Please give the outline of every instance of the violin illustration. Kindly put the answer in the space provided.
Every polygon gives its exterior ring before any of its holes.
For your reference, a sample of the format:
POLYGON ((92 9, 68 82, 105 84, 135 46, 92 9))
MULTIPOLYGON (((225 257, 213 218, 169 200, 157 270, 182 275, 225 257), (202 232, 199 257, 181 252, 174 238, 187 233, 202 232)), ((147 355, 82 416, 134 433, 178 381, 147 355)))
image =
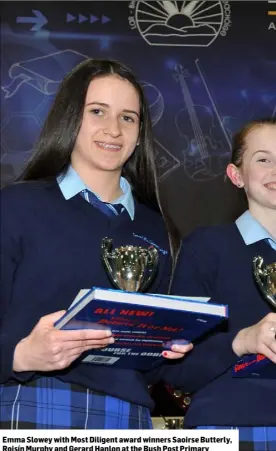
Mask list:
POLYGON ((210 93, 202 73, 199 68, 199 63, 196 59, 196 64, 203 84, 207 93, 211 106, 194 104, 192 98, 186 79, 191 76, 188 70, 185 70, 182 65, 175 66, 175 78, 180 84, 185 105, 177 114, 175 118, 175 122, 183 143, 184 168, 187 175, 191 178, 197 181, 206 181, 215 178, 223 173, 230 159, 231 149, 231 143, 210 93), (190 126, 192 126, 192 137, 189 132, 190 126))

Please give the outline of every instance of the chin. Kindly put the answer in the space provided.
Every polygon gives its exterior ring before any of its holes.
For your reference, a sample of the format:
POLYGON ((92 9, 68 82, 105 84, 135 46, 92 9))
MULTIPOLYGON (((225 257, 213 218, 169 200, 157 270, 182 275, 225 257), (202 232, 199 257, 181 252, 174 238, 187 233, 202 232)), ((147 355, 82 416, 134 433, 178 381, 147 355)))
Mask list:
POLYGON ((275 194, 272 199, 271 197, 269 200, 269 204, 271 204, 275 209, 276 207, 276 192, 275 194))
POLYGON ((271 209, 275 209, 276 211, 276 198, 275 201, 272 201, 266 202, 265 206, 271 209))
POLYGON ((97 166, 101 171, 112 172, 117 172, 122 170, 122 166, 117 164, 101 164, 97 166))

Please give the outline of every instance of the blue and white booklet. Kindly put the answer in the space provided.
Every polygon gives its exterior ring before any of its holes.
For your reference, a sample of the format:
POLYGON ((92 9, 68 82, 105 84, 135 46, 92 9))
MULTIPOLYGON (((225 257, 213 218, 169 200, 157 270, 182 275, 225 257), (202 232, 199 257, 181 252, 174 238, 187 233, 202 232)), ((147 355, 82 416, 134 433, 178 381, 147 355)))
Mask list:
POLYGON ((184 297, 136 293, 112 289, 105 289, 94 287, 90 289, 84 289, 80 291, 63 317, 54 324, 57 329, 79 329, 83 328, 96 329, 110 329, 115 339, 115 343, 101 349, 90 350, 81 356, 82 363, 96 364, 140 370, 148 370, 163 362, 162 351, 169 349, 172 343, 178 343, 193 342, 228 318, 228 307, 224 305, 210 303, 208 298, 184 297))

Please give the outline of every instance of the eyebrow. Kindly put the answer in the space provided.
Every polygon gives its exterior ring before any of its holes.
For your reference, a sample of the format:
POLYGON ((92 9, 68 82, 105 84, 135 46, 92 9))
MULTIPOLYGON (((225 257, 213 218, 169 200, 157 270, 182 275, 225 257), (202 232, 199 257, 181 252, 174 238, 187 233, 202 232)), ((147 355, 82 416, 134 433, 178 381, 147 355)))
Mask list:
POLYGON ((271 151, 265 150, 259 150, 255 151, 252 155, 252 157, 257 154, 260 153, 271 154, 271 151))
MULTIPOLYGON (((106 104, 106 103, 94 101, 94 102, 87 103, 85 106, 95 105, 99 105, 107 108, 110 108, 110 105, 106 104)), ((140 117, 139 113, 136 112, 138 111, 133 110, 125 109, 122 111, 124 112, 136 115, 139 119, 140 117)))

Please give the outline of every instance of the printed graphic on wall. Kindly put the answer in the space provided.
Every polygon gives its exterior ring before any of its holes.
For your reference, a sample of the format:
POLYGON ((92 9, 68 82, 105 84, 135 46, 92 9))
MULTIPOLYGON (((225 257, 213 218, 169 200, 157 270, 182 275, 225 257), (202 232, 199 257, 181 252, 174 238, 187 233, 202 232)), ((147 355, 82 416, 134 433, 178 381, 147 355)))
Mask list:
POLYGON ((231 149, 231 142, 209 89, 199 64, 199 60, 195 60, 195 64, 203 85, 206 91, 206 95, 205 104, 194 104, 192 97, 187 81, 191 75, 188 70, 185 70, 182 65, 177 65, 175 69, 175 77, 181 88, 184 104, 184 108, 177 113, 175 118, 175 122, 180 135, 184 141, 183 154, 184 159, 183 163, 186 174, 191 178, 198 181, 204 181, 222 174, 225 170, 225 168, 230 159, 231 149), (187 134, 187 123, 189 123, 191 130, 187 134))
POLYGON ((246 122, 256 118, 276 116, 276 68, 275 39, 276 1, 250 1, 250 16, 247 1, 208 0, 160 1, 139 0, 113 1, 56 2, 54 10, 50 2, 3 2, 1 21, 1 170, 1 183, 5 184, 13 180, 21 171, 24 164, 32 154, 38 137, 61 80, 74 66, 87 58, 107 58, 116 59, 131 67, 140 79, 149 103, 155 138, 155 148, 159 179, 166 195, 170 196, 170 205, 182 231, 190 227, 195 218, 187 218, 179 204, 188 209, 204 198, 197 222, 208 223, 210 216, 220 219, 220 204, 225 205, 223 194, 228 188, 224 181, 225 169, 231 157, 231 142, 233 134, 246 122))
POLYGON ((267 13, 270 20, 269 21, 268 30, 275 31, 276 31, 276 0, 269 0, 268 3, 268 9, 267 13))
POLYGON ((194 47, 198 46, 207 47, 213 43, 220 33, 225 36, 229 26, 231 13, 229 2, 217 1, 167 1, 169 0, 155 2, 142 0, 137 2, 133 1, 130 5, 131 15, 129 21, 132 26, 136 26, 142 36, 149 45, 176 46, 190 46, 194 47))

